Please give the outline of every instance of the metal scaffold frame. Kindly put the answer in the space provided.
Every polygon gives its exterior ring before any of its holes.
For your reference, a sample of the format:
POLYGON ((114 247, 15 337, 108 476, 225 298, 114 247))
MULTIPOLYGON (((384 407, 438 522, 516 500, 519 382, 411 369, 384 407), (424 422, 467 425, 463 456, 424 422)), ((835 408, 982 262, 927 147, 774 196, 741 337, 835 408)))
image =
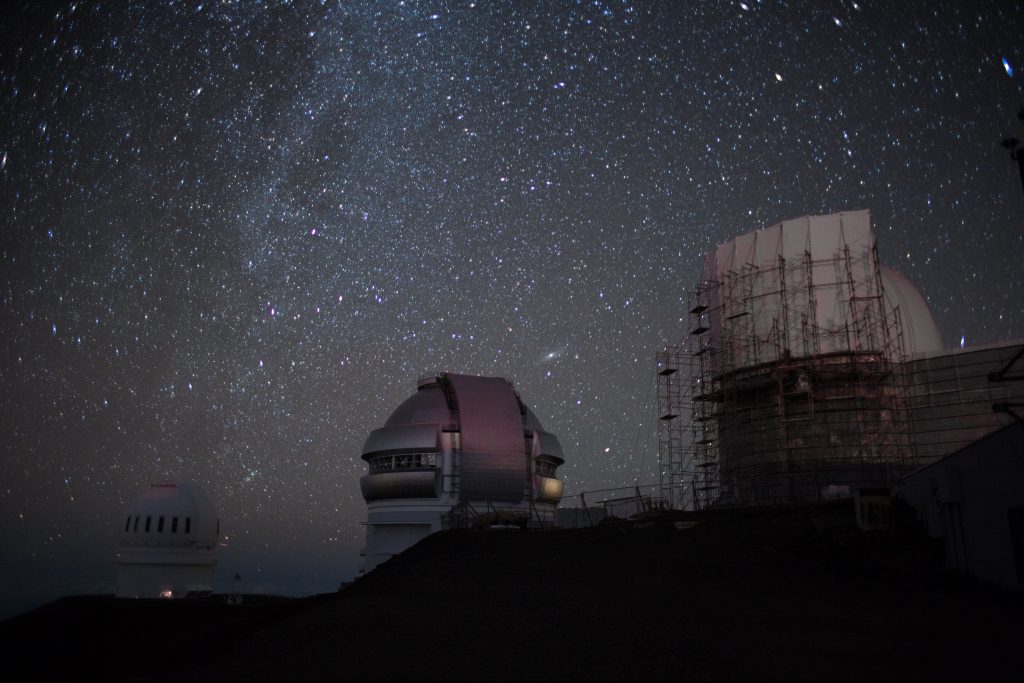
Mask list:
POLYGON ((663 486, 673 506, 699 509, 717 505, 767 504, 813 500, 850 494, 858 488, 887 486, 916 468, 912 446, 909 392, 903 366, 903 338, 899 307, 887 307, 873 236, 869 246, 848 244, 826 256, 812 253, 808 229, 807 247, 800 255, 788 244, 789 254, 716 271, 690 293, 687 340, 658 354, 659 453, 663 486))
POLYGON ((685 416, 690 411, 688 390, 689 374, 683 365, 684 355, 679 345, 672 345, 656 353, 658 420, 659 483, 661 497, 672 510, 692 507, 692 492, 687 491, 684 483, 689 479, 688 475, 692 468, 692 457, 690 451, 690 442, 687 438, 685 416))

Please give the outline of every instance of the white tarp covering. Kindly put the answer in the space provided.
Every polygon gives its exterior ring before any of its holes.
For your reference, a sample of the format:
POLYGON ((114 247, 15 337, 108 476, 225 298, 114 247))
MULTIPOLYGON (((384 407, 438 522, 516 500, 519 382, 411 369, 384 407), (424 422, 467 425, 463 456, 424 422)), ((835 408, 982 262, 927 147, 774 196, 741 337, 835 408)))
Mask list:
POLYGON ((849 350, 873 351, 885 348, 884 331, 893 317, 883 304, 870 214, 865 210, 821 216, 812 216, 786 221, 736 238, 720 246, 706 258, 704 276, 708 294, 706 324, 726 370, 785 358, 849 350))

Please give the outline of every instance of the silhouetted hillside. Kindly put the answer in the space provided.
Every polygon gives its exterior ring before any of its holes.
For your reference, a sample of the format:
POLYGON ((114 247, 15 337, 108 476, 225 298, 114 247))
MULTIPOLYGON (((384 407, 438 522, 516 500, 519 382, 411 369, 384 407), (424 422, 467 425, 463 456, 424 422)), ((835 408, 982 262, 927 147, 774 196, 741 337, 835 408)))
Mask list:
MULTIPOLYGON (((1014 680, 1024 626, 1020 619, 1023 597, 944 575, 932 545, 918 533, 864 534, 853 527, 849 503, 824 506, 667 515, 653 521, 616 523, 579 531, 453 531, 434 535, 335 596, 298 603, 271 618, 258 632, 250 621, 243 636, 223 640, 223 658, 196 657, 194 667, 168 675, 166 680, 533 680, 626 679, 706 681, 719 680, 1014 680)), ((166 672, 168 650, 154 639, 151 674, 166 672)), ((118 639, 110 637, 111 649, 96 653, 96 659, 114 655, 118 639)), ((179 607, 165 603, 152 605, 151 610, 179 607)), ((199 638, 219 638, 200 629, 199 638)), ((220 634, 236 628, 224 622, 220 634)), ((85 671, 98 670, 85 659, 85 671)))

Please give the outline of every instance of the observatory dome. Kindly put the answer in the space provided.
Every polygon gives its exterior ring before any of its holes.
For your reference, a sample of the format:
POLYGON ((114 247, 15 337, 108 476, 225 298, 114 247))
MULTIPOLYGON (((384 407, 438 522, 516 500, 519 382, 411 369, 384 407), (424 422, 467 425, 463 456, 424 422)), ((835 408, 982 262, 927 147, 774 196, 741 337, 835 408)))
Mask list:
POLYGON ((426 380, 421 380, 417 391, 404 401, 396 408, 385 422, 385 427, 397 427, 415 424, 445 424, 455 421, 454 413, 449 407, 443 391, 437 382, 430 383, 426 380))
MULTIPOLYGON (((674 366, 662 365, 663 396, 690 389, 671 386, 675 381, 694 382, 690 425, 696 430, 692 486, 676 488, 680 501, 690 497, 695 507, 723 504, 771 504, 818 500, 846 491, 888 486, 915 467, 908 455, 912 433, 905 375, 898 371, 907 355, 941 350, 941 337, 923 296, 909 279, 880 263, 876 238, 869 210, 794 218, 734 238, 708 253, 689 311, 689 361, 695 376, 673 379, 674 366)), ((681 427, 666 427, 664 431, 678 441, 681 427)), ((662 420, 674 420, 679 415, 666 408, 662 420)))
POLYGON ((363 445, 362 456, 370 470, 360 481, 362 494, 368 505, 366 565, 367 570, 443 526, 443 519, 468 510, 485 510, 495 517, 521 524, 545 522, 562 496, 563 486, 555 471, 565 461, 557 438, 546 431, 506 378, 447 374, 420 379, 416 392, 394 410, 381 428, 372 431, 363 445))
POLYGON ((890 311, 899 310, 904 338, 904 349, 907 354, 933 352, 942 350, 943 346, 941 334, 923 295, 913 282, 890 267, 882 265, 879 269, 885 293, 887 306, 890 311))
POLYGON ((162 482, 153 484, 128 507, 124 524, 121 529, 121 546, 215 548, 219 536, 219 521, 212 502, 204 490, 193 484, 187 483, 162 482))
MULTIPOLYGON (((438 377, 428 377, 419 380, 417 391, 396 408, 385 422, 385 427, 393 427, 417 424, 444 424, 457 422, 457 415, 450 407, 438 377)), ((521 408, 525 413, 525 424, 528 428, 543 431, 542 425, 531 409, 520 401, 521 408)))
POLYGON ((216 510, 209 496, 198 486, 188 483, 163 482, 153 484, 129 505, 120 524, 120 539, 117 560, 119 566, 118 583, 118 597, 179 597, 191 593, 202 593, 211 591, 213 566, 216 562, 214 555, 220 533, 220 525, 216 510))

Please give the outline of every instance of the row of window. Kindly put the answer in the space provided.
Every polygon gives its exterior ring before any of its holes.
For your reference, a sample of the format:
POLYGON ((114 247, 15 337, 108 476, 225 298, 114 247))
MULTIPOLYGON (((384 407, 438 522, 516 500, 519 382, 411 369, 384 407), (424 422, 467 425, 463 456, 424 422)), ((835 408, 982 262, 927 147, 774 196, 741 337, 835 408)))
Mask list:
MULTIPOLYGON (((371 474, 405 470, 431 469, 437 467, 437 453, 410 453, 406 454, 379 455, 369 458, 369 470, 371 474)), ((557 464, 549 460, 536 459, 534 472, 542 476, 555 478, 557 464)))
MULTIPOLYGON (((124 532, 140 532, 140 525, 141 515, 132 516, 128 515, 126 522, 124 532)), ((147 515, 144 519, 144 525, 143 532, 148 533, 152 531, 153 515, 147 515)), ((159 533, 163 533, 165 528, 165 516, 161 515, 157 519, 155 532, 159 533)), ((169 533, 177 533, 179 525, 179 517, 172 516, 170 526, 169 533)), ((184 528, 183 532, 187 534, 191 532, 191 517, 185 517, 184 522, 184 528)))
POLYGON ((370 474, 401 470, 431 469, 437 467, 437 453, 411 453, 407 454, 373 456, 369 461, 370 474))

